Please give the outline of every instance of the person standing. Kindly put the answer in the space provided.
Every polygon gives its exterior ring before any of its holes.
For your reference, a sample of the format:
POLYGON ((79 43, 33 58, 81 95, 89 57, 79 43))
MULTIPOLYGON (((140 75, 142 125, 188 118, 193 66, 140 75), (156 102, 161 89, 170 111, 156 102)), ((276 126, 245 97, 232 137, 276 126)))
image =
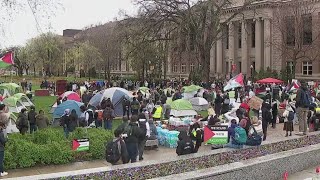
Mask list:
POLYGON ((35 107, 33 106, 31 106, 30 111, 28 113, 28 119, 30 126, 30 132, 31 134, 37 130, 36 122, 36 118, 37 114, 35 111, 35 107))
POLYGON ((104 128, 107 130, 112 130, 112 123, 114 116, 115 118, 114 111, 111 107, 110 104, 107 104, 107 106, 104 111, 103 114, 104 124, 104 128))
POLYGON ((7 137, 5 136, 4 132, 3 132, 6 126, 3 122, 0 122, 0 176, 3 177, 8 175, 8 173, 4 171, 4 157, 5 145, 7 141, 7 137))
POLYGON ((140 104, 134 96, 133 99, 133 100, 131 104, 131 109, 132 115, 138 115, 140 107, 140 104))
POLYGON ((24 107, 19 114, 18 117, 18 128, 21 134, 23 135, 28 131, 29 127, 28 119, 26 113, 27 111, 24 107))
POLYGON ((70 126, 70 109, 65 109, 64 113, 60 120, 60 123, 64 130, 65 137, 68 138, 69 134, 70 130, 69 132, 70 126))
POLYGON ((83 104, 80 108, 81 113, 79 121, 79 126, 82 127, 86 127, 90 124, 88 124, 89 120, 89 114, 86 110, 86 108, 83 104))
POLYGON ((36 125, 39 130, 43 129, 48 127, 49 123, 49 120, 46 116, 45 118, 44 111, 42 110, 40 110, 38 115, 36 117, 36 125))
POLYGON ((122 103, 123 109, 123 116, 127 115, 128 120, 129 119, 130 109, 130 101, 125 98, 124 99, 122 103))
POLYGON ((311 104, 311 98, 309 90, 308 92, 307 84, 304 82, 302 82, 300 87, 297 92, 296 100, 296 104, 295 105, 297 109, 297 112, 299 124, 299 133, 296 135, 306 135, 307 133, 307 119, 309 108, 311 104))
MULTIPOLYGON (((6 114, 6 106, 4 104, 0 104, 0 123, 6 124, 5 125, 5 127, 7 127, 9 122, 9 116, 7 112, 6 114)), ((6 134, 6 129, 4 129, 4 133, 6 136, 7 132, 6 134)))
POLYGON ((154 121, 161 121, 162 116, 163 112, 163 109, 161 105, 160 106, 161 102, 157 102, 157 103, 152 112, 154 121))
POLYGON ((216 96, 214 103, 214 107, 215 113, 219 116, 221 115, 221 111, 223 100, 223 98, 221 96, 221 91, 219 90, 216 96))
POLYGON ((265 102, 263 102, 261 110, 262 110, 262 123, 263 137, 263 141, 265 141, 267 136, 267 129, 269 122, 271 122, 272 117, 271 110, 271 106, 269 102, 269 100, 265 100, 265 102))
POLYGON ((278 115, 278 106, 277 101, 275 98, 272 104, 272 119, 271 124, 272 122, 272 128, 276 129, 274 128, 276 128, 276 123, 278 115))
POLYGON ((142 131, 138 126, 137 120, 138 122, 138 116, 134 115, 131 118, 129 125, 125 128, 123 135, 123 137, 126 137, 125 140, 129 157, 129 162, 130 160, 132 164, 133 163, 137 161, 138 151, 138 142, 139 138, 144 135, 142 131))
POLYGON ((139 127, 143 133, 143 134, 139 140, 138 144, 139 156, 139 161, 143 160, 143 156, 144 148, 146 144, 147 138, 151 137, 150 136, 150 127, 144 114, 142 113, 139 114, 139 118, 138 125, 139 127))

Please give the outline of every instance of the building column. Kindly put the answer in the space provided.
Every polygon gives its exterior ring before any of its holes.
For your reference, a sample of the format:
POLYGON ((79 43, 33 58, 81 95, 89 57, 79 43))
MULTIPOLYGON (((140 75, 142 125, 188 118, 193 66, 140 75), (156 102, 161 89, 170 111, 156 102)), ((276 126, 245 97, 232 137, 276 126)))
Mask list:
POLYGON ((272 69, 271 62, 271 24, 270 19, 264 19, 264 65, 265 71, 268 67, 272 69))
POLYGON ((211 49, 210 54, 210 74, 211 74, 213 75, 216 71, 215 72, 216 67, 215 69, 216 55, 216 45, 214 44, 211 49))
POLYGON ((247 68, 248 66, 248 40, 247 25, 245 19, 241 24, 241 41, 242 45, 241 50, 241 68, 242 72, 239 73, 248 74, 247 68))
POLYGON ((216 63, 217 61, 216 72, 220 75, 222 75, 223 65, 223 51, 222 36, 221 37, 222 32, 221 31, 219 37, 218 35, 219 39, 218 39, 216 44, 217 48, 217 51, 216 56, 217 54, 216 63))
POLYGON ((228 72, 231 73, 231 68, 233 63, 234 64, 236 58, 235 57, 235 53, 236 55, 235 51, 236 47, 235 49, 235 26, 234 22, 230 22, 229 25, 229 38, 228 36, 229 40, 229 63, 228 72))
POLYGON ((259 18, 255 20, 255 67, 256 71, 260 71, 262 64, 262 23, 260 18, 259 18))

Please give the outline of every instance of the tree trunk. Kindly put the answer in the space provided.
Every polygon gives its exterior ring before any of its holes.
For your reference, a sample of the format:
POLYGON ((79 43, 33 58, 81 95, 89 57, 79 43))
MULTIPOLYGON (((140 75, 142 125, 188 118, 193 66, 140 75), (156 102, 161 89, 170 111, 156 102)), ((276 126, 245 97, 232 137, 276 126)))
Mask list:
POLYGON ((33 65, 34 77, 36 77, 36 67, 34 63, 33 65))
POLYGON ((21 67, 17 67, 19 77, 22 77, 23 75, 23 68, 21 67))
POLYGON ((107 65, 105 65, 104 68, 104 78, 106 81, 107 77, 107 65))
POLYGON ((110 70, 110 60, 108 56, 107 67, 108 65, 107 70, 107 77, 109 82, 111 82, 110 79, 111 81, 110 70))
POLYGON ((209 82, 210 70, 210 51, 205 49, 206 48, 200 48, 199 50, 200 56, 201 68, 202 71, 201 72, 202 80, 205 82, 209 82))

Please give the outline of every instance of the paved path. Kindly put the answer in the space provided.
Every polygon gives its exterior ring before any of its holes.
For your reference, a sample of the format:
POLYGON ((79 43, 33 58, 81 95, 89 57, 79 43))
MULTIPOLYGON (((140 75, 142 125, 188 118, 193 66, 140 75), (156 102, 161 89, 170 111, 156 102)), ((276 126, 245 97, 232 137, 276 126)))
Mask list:
MULTIPOLYGON (((97 161, 92 161, 78 162, 70 164, 64 165, 46 166, 30 168, 21 169, 9 170, 9 176, 6 177, 8 178, 20 177, 27 176, 45 174, 70 171, 86 169, 102 167, 106 166, 110 166, 111 165, 104 160, 95 160, 97 161)), ((163 158, 164 157, 174 157, 176 156, 175 149, 172 149, 161 147, 157 150, 146 150, 145 153, 144 157, 145 161, 150 160, 159 160, 163 158)), ((267 139, 268 140, 263 143, 268 143, 268 141, 275 140, 280 138, 284 138, 285 132, 281 129, 283 128, 283 124, 278 124, 276 129, 269 128, 268 131, 268 135, 267 139)), ((200 147, 199 151, 211 151, 211 147, 204 145, 200 147)), ((299 127, 295 126, 295 130, 297 131, 299 127)), ((295 180, 297 179, 293 179, 291 180, 295 180)))

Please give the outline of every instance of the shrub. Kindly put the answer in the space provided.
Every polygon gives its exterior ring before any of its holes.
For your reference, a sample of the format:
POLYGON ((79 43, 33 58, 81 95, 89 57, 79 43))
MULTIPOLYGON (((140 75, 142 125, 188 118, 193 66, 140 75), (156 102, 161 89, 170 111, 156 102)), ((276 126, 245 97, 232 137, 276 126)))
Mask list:
POLYGON ((10 134, 8 142, 5 149, 5 168, 7 169, 31 167, 37 165, 64 164, 72 162, 76 160, 82 160, 103 159, 105 151, 105 142, 109 141, 113 138, 113 134, 111 131, 107 131, 103 129, 91 129, 77 128, 74 132, 70 134, 70 138, 66 139, 63 134, 63 130, 60 128, 47 128, 49 129, 40 130, 32 134, 21 135, 19 134, 10 134), (90 147, 88 152, 73 152, 72 150, 71 143, 72 139, 80 139, 82 138, 89 138, 90 143, 90 147))

